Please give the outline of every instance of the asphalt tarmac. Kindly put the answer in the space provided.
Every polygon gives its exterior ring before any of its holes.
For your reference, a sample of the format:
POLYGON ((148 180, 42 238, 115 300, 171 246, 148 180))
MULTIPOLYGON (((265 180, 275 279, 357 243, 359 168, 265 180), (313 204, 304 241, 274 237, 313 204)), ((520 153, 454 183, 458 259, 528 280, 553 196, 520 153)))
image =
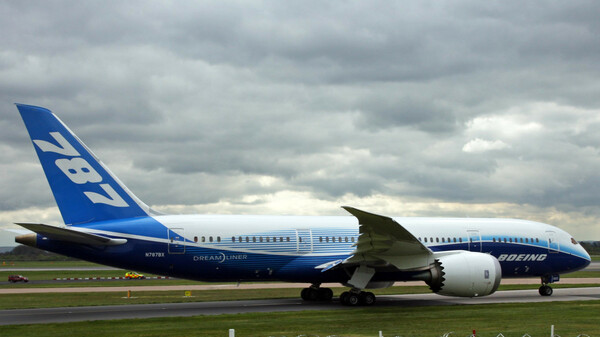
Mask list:
MULTIPOLYGON (((244 313, 316 310, 346 310, 350 307, 343 306, 336 300, 327 303, 319 302, 312 303, 303 301, 299 299, 281 299, 277 300, 258 300, 161 304, 103 306, 12 310, 0 310, 0 325, 53 323, 102 320, 166 317, 180 317, 244 313)), ((380 307, 384 306, 388 307, 463 305, 499 303, 519 303, 600 300, 600 288, 563 288, 554 290, 554 294, 550 297, 542 297, 534 290, 501 291, 487 297, 475 298, 464 298, 446 297, 434 294, 390 295, 379 296, 375 305, 380 307)))

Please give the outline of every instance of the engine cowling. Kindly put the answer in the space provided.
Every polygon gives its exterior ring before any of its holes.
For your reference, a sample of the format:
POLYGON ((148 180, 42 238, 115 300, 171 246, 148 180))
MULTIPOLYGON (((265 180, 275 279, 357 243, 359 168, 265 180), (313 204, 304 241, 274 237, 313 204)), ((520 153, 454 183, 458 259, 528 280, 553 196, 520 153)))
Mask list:
POLYGON ((498 261, 494 256, 482 253, 464 251, 441 256, 435 260, 435 264, 430 270, 431 278, 427 283, 432 291, 441 295, 467 297, 474 297, 490 295, 496 291, 500 283, 502 274, 500 265, 498 261))

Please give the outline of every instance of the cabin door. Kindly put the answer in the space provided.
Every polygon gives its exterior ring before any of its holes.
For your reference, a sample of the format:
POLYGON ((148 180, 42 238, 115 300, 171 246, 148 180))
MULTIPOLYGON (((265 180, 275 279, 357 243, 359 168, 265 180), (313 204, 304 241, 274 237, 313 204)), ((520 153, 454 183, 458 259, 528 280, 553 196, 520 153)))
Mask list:
POLYGON ((313 249, 312 236, 312 231, 309 229, 296 229, 296 234, 297 252, 300 253, 311 253, 313 249))
POLYGON ((185 239, 183 235, 183 228, 168 228, 168 240, 169 238, 168 247, 168 254, 181 254, 185 253, 185 239))
POLYGON ((481 239, 480 232, 477 230, 468 230, 469 242, 468 244, 469 246, 469 251, 476 252, 481 252, 482 250, 481 239))

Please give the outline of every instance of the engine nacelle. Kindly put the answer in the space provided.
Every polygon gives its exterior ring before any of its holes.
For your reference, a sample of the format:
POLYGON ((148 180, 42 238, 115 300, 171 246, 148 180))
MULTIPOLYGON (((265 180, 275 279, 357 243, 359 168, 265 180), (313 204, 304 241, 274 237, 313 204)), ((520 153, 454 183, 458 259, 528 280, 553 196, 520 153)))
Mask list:
POLYGON ((430 271, 431 273, 431 278, 427 283, 432 291, 441 295, 467 297, 474 297, 490 295, 496 291, 500 283, 502 274, 500 265, 498 261, 494 256, 482 253, 464 251, 453 254, 444 255, 435 260, 435 264, 430 271))

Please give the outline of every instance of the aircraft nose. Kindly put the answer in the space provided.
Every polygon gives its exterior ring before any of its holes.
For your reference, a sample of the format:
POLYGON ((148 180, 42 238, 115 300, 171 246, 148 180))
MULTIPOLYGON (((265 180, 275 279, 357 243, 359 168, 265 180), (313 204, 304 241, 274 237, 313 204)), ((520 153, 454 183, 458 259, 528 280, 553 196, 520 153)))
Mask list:
POLYGON ((580 264, 579 269, 583 269, 587 267, 591 262, 591 258, 589 254, 584 248, 580 246, 579 248, 581 260, 580 258, 580 264))

